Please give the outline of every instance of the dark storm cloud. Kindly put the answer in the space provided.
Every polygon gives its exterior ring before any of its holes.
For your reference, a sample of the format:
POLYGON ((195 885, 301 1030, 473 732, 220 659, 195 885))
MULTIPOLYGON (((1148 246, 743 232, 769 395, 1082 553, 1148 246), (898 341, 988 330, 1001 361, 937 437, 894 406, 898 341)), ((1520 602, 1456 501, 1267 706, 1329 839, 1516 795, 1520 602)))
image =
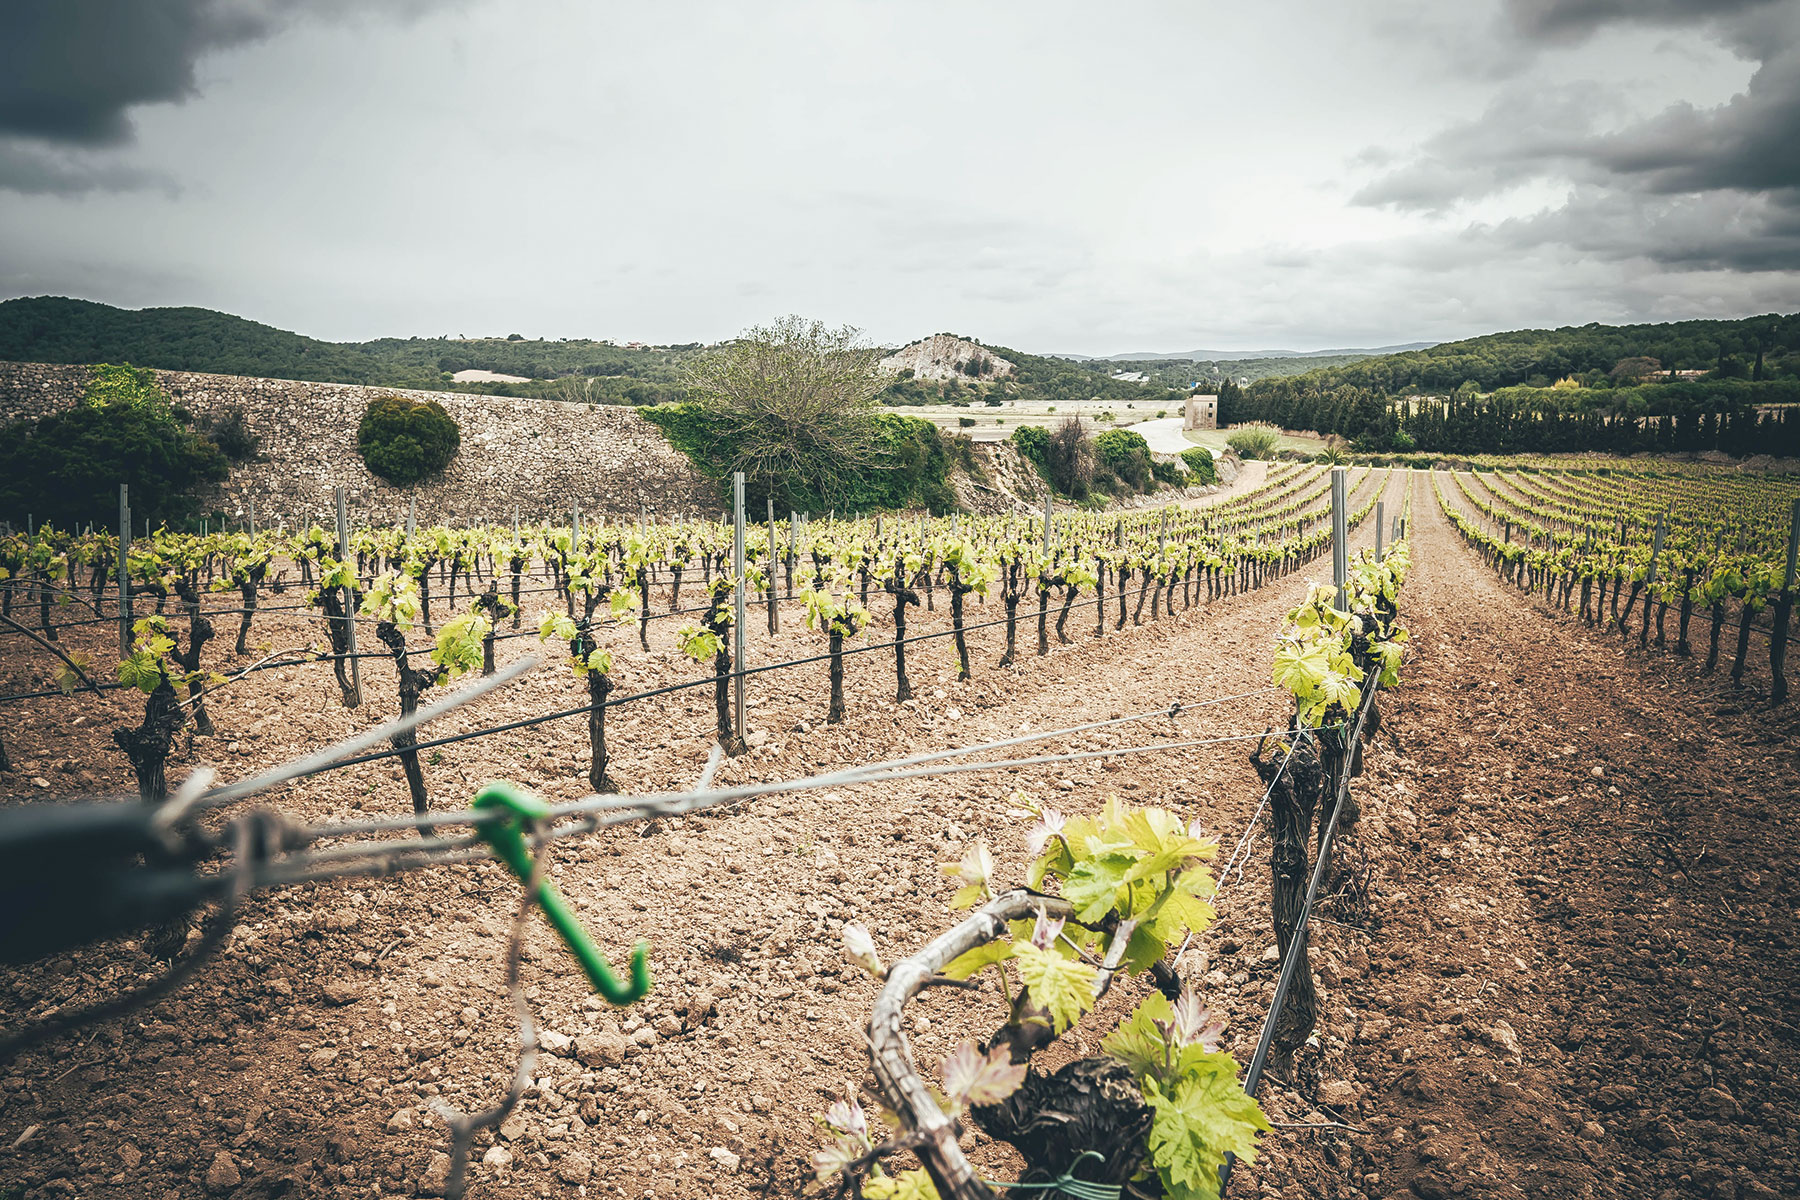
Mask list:
MULTIPOLYGON (((1551 88, 1519 87, 1506 89, 1479 118, 1445 129, 1423 143, 1416 158, 1378 178, 1353 196, 1354 203, 1430 212, 1443 212, 1461 201, 1487 195, 1544 172, 1551 165, 1571 166, 1589 153, 1595 115, 1612 105, 1610 95, 1596 85, 1578 84, 1551 88)), ((1354 162, 1371 164, 1392 163, 1395 157, 1365 150, 1354 162)))
POLYGON ((0 132, 66 145, 101 147, 129 142, 133 131, 127 111, 135 105, 182 102, 196 93, 195 63, 209 52, 264 39, 298 17, 397 12, 407 16, 432 6, 430 0, 149 0, 7 0, 0 8, 0 132))
POLYGON ((1626 23, 1681 25, 1773 6, 1781 0, 1509 0, 1505 5, 1506 15, 1517 33, 1527 39, 1566 43, 1579 41, 1607 24, 1626 23))
POLYGON ((1733 272, 1800 271, 1800 196, 1789 192, 1757 197, 1727 190, 1671 197, 1644 195, 1609 189, 1579 189, 1562 208, 1499 223, 1486 233, 1508 252, 1557 247, 1603 262, 1642 260, 1677 271, 1719 270, 1733 272))
POLYGON ((1743 92, 1715 108, 1680 102, 1646 119, 1620 121, 1619 96, 1595 85, 1549 86, 1525 79, 1508 86, 1480 118, 1449 128, 1423 142, 1412 159, 1376 178, 1353 197, 1355 203, 1437 214, 1532 180, 1567 180, 1577 189, 1564 207, 1494 228, 1501 240, 1560 244, 1605 258, 1640 257, 1677 269, 1790 270, 1800 266, 1800 151, 1800 4, 1770 0, 1510 0, 1503 21, 1520 40, 1545 47, 1573 46, 1611 26, 1669 27, 1679 36, 1712 39, 1758 65, 1743 92))
POLYGON ((172 194, 178 189, 167 175, 111 161, 111 156, 71 151, 17 139, 0 138, 0 189, 28 194, 73 196, 96 191, 124 191, 158 187, 172 194))

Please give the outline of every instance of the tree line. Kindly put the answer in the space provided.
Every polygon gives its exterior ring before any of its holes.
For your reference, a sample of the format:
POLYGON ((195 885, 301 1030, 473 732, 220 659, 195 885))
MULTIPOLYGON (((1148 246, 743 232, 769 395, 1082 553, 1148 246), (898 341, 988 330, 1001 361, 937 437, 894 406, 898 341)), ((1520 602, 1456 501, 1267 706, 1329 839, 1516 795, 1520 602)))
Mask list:
POLYGON ((1589 325, 1496 333, 1324 368, 1296 377, 1295 382, 1305 390, 1326 391, 1345 386, 1372 389, 1385 394, 1449 393, 1468 385, 1480 393, 1519 385, 1543 387, 1574 376, 1589 386, 1606 387, 1616 366, 1627 360, 1651 360, 1650 373, 1705 369, 1715 379, 1767 380, 1800 378, 1800 314, 1769 314, 1737 320, 1704 320, 1619 326, 1589 325))

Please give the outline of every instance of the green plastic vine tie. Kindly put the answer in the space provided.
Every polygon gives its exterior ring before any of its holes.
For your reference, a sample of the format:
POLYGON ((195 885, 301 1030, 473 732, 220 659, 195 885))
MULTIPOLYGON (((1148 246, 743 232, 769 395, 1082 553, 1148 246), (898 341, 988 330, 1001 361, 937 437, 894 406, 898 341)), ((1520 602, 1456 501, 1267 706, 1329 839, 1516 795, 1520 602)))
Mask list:
POLYGON ((983 1180, 988 1186, 1007 1190, 1024 1191, 1041 1191, 1065 1196, 1072 1200, 1120 1200, 1122 1185, 1081 1180, 1074 1177, 1073 1172, 1082 1162, 1091 1157, 1104 1162, 1106 1156, 1090 1148, 1072 1162, 1063 1175, 1054 1180, 1040 1183, 1011 1183, 989 1180, 983 1180))
MULTIPOLYGON (((622 983, 565 903, 558 890, 547 880, 541 880, 535 899, 598 993, 615 1006, 627 1006, 646 995, 651 985, 648 963, 649 943, 639 941, 632 953, 629 983, 622 983)), ((552 811, 546 802, 503 781, 487 784, 470 806, 475 810, 502 809, 512 814, 509 818, 479 822, 475 827, 477 833, 517 877, 528 883, 533 873, 533 862, 524 831, 525 821, 548 819, 552 811)))

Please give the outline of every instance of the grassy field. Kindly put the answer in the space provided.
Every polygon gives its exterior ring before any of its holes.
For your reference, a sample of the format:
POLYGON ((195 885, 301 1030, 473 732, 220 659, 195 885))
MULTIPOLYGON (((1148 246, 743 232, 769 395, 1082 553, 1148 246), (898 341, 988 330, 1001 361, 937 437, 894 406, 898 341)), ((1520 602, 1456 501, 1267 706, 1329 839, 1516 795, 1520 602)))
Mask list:
MULTIPOLYGON (((1225 449, 1230 430, 1184 431, 1183 436, 1195 445, 1205 447, 1217 455, 1225 449)), ((1311 454, 1324 448, 1325 440, 1315 437, 1283 432, 1277 442, 1277 450, 1296 450, 1311 454)))

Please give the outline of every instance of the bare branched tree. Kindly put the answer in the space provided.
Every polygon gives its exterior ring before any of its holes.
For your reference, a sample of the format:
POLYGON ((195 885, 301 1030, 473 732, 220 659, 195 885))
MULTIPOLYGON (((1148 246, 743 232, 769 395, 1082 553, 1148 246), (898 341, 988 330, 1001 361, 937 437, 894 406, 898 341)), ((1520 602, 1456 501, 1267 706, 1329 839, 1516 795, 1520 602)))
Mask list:
POLYGON ((1086 497, 1094 476, 1095 454, 1093 441, 1089 437, 1084 422, 1078 417, 1067 417, 1051 435, 1045 452, 1046 462, 1053 484, 1062 493, 1079 498, 1086 497))
POLYGON ((778 503, 798 507, 831 503, 845 494, 853 478, 876 457, 876 397, 888 381, 877 366, 879 354, 854 327, 835 328, 789 315, 763 327, 751 328, 716 352, 696 359, 684 373, 691 400, 711 419, 711 434, 730 450, 730 469, 743 471, 753 499, 768 495, 778 503))

